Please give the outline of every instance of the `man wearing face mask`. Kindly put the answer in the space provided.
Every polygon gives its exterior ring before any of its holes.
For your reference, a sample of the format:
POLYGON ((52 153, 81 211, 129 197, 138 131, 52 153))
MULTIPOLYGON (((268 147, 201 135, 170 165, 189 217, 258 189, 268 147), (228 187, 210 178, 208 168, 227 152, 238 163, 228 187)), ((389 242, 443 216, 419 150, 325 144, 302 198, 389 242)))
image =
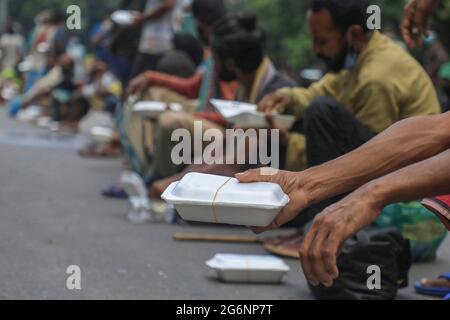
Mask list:
POLYGON ((307 143, 307 166, 319 165, 354 150, 397 121, 414 116, 436 114, 440 112, 439 102, 432 83, 422 67, 406 52, 387 37, 376 31, 369 30, 367 26, 368 16, 366 12, 369 5, 367 0, 313 0, 308 15, 309 26, 312 34, 314 53, 324 61, 329 68, 329 72, 322 80, 308 88, 283 89, 272 95, 266 96, 259 105, 261 110, 293 113, 303 121, 303 130, 307 143))
MULTIPOLYGON (((312 35, 314 53, 325 62, 329 70, 323 79, 307 88, 290 88, 278 90, 275 94, 266 96, 259 104, 260 109, 268 113, 274 112, 283 112, 296 115, 301 122, 300 132, 306 141, 303 153, 298 149, 299 133, 279 134, 287 137, 287 160, 300 162, 296 171, 320 165, 350 152, 364 144, 396 122, 415 116, 439 114, 441 110, 437 95, 431 80, 419 63, 402 48, 386 36, 377 31, 369 30, 367 26, 367 9, 369 5, 368 0, 312 0, 308 16, 309 27, 312 35), (295 150, 296 154, 289 154, 289 150, 295 150)), ((303 229, 294 234, 270 240, 266 248, 270 251, 292 257, 298 256, 298 249, 303 240, 303 229)), ((340 200, 345 195, 339 195, 331 198, 327 198, 311 206, 290 224, 294 227, 302 227, 324 209, 340 200)))

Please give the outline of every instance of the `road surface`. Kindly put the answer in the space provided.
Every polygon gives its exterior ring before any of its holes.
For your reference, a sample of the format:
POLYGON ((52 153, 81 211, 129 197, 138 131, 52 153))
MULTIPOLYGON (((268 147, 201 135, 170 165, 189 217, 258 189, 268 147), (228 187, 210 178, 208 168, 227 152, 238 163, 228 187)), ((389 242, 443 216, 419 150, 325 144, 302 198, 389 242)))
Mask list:
MULTIPOLYGON (((212 232, 251 235, 248 230, 236 228, 175 225, 160 223, 134 225, 125 220, 127 201, 103 199, 100 195, 101 189, 117 181, 121 166, 119 160, 88 160, 79 158, 74 150, 75 142, 68 139, 62 140, 28 124, 7 118, 4 109, 0 108, 0 299, 257 299, 312 299, 297 260, 286 260, 291 269, 282 285, 231 285, 216 281, 213 272, 203 263, 217 253, 266 254, 260 245, 221 244, 213 243, 181 243, 171 240, 174 232, 212 232), (71 265, 78 265, 81 271, 81 290, 70 290, 66 289, 67 269, 71 265)), ((445 271, 450 271, 450 238, 439 252, 438 260, 433 263, 414 265, 410 274, 410 281, 426 276, 435 276, 445 271)), ((399 292, 399 299, 429 299, 415 294, 411 286, 399 292)))

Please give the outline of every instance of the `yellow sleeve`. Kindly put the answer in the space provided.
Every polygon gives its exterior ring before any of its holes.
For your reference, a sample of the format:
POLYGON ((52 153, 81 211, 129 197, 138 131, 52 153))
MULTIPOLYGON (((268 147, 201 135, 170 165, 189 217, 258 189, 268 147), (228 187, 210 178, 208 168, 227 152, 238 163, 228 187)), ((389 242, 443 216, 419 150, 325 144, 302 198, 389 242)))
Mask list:
POLYGON ((319 82, 313 84, 308 88, 284 88, 277 91, 290 97, 290 103, 286 111, 287 114, 295 115, 298 119, 302 118, 304 110, 308 107, 315 98, 322 96, 336 96, 337 88, 338 76, 330 73, 323 77, 319 82))
POLYGON ((358 120, 365 124, 373 133, 378 133, 383 131, 396 122, 400 120, 400 109, 398 100, 395 94, 395 90, 390 89, 390 86, 388 82, 372 81, 362 86, 355 98, 354 110, 352 110, 358 120))

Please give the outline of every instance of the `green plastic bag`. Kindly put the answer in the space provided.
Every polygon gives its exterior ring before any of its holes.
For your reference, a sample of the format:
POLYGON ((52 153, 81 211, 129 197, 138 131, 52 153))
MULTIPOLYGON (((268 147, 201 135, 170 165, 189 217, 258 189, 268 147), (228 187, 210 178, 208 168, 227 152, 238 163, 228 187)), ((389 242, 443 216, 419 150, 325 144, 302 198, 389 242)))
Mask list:
POLYGON ((418 202, 393 204, 385 208, 380 216, 375 222, 375 226, 382 228, 393 227, 397 228, 406 239, 410 240, 412 257, 414 262, 429 262, 435 260, 437 250, 444 240, 448 232, 446 228, 434 214, 429 211, 418 202))

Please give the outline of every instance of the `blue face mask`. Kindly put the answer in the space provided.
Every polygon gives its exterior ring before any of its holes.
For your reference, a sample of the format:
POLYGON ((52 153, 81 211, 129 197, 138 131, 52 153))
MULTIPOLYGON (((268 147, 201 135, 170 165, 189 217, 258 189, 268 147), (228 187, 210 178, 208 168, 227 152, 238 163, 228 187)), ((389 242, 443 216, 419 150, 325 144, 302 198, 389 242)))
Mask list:
POLYGON ((358 57, 359 55, 355 52, 348 52, 346 56, 344 68, 347 70, 353 70, 356 66, 358 61, 358 57))

